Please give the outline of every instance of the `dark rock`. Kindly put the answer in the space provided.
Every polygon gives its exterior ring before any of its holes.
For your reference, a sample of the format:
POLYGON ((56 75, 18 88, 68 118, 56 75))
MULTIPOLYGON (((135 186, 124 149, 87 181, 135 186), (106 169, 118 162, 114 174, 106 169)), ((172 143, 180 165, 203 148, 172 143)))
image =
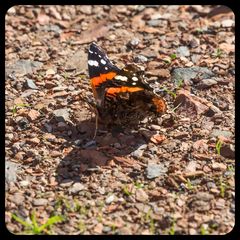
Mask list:
POLYGON ((235 159, 235 149, 234 145, 230 144, 228 145, 226 144, 222 146, 220 150, 221 157, 222 156, 226 158, 235 159))
POLYGON ((17 124, 19 128, 19 130, 26 130, 29 126, 29 122, 27 118, 25 117, 21 117, 17 122, 17 124))

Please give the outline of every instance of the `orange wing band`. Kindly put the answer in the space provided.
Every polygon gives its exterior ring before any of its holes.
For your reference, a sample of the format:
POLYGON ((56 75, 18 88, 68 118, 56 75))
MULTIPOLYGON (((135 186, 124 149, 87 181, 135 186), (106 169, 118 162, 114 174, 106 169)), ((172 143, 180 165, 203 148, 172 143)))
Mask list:
POLYGON ((112 80, 116 75, 116 73, 114 72, 110 72, 105 74, 100 74, 100 76, 92 78, 91 80, 91 84, 93 88, 95 88, 102 83, 108 80, 112 80))
POLYGON ((160 98, 154 97, 152 100, 156 107, 157 112, 166 112, 167 108, 166 104, 164 100, 160 98))
POLYGON ((144 90, 143 88, 137 87, 129 87, 124 86, 120 87, 114 87, 108 88, 106 94, 109 95, 115 95, 122 92, 135 92, 144 90))

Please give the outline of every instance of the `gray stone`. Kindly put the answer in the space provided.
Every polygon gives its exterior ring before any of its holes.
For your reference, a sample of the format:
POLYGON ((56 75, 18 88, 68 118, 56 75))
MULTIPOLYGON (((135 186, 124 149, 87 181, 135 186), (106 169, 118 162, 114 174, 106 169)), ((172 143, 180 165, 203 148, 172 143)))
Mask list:
POLYGON ((22 93, 20 97, 25 98, 31 96, 31 95, 36 93, 38 90, 34 89, 28 89, 26 90, 22 93))
POLYGON ((146 23, 150 26, 153 27, 161 26, 163 23, 163 21, 166 22, 166 20, 156 19, 152 19, 154 20, 150 20, 146 23))
POLYGON ((190 56, 190 52, 188 48, 189 47, 183 46, 181 46, 176 49, 177 56, 182 57, 186 57, 190 56))
POLYGON ((232 137, 232 133, 229 131, 214 129, 213 130, 210 136, 211 137, 216 137, 223 136, 227 138, 231 138, 232 137))
POLYGON ((147 194, 144 190, 140 188, 141 189, 137 189, 135 195, 136 196, 136 200, 140 202, 144 202, 148 201, 149 198, 147 194))
POLYGON ((147 177, 148 179, 152 179, 160 176, 166 173, 168 169, 164 164, 148 164, 146 171, 147 171, 147 177))
POLYGON ((216 80, 212 79, 205 79, 201 80, 201 81, 197 87, 199 89, 205 89, 211 87, 212 85, 216 85, 218 82, 216 80))
POLYGON ((10 200, 17 205, 21 205, 24 201, 25 200, 24 196, 20 193, 15 193, 15 194, 10 196, 10 200))
POLYGON ((223 20, 221 23, 222 27, 231 27, 235 26, 235 21, 231 19, 225 19, 227 20, 223 20))
POLYGON ((70 187, 73 183, 74 182, 70 179, 64 179, 60 184, 61 187, 70 187))
POLYGON ((131 153, 131 156, 138 158, 142 156, 144 152, 147 147, 147 144, 142 144, 144 145, 139 146, 136 150, 131 153))
POLYGON ((69 112, 70 111, 66 108, 61 108, 63 109, 58 109, 53 111, 53 115, 55 116, 56 120, 60 122, 63 121, 61 122, 65 121, 69 121, 69 115, 70 117, 69 112))
POLYGON ((141 41, 137 38, 133 38, 128 44, 129 46, 136 47, 140 42, 141 41))
POLYGON ((69 189, 69 193, 72 194, 76 194, 82 190, 84 189, 84 185, 78 182, 76 183, 74 183, 72 187, 69 189))
POLYGON ((187 81, 187 82, 193 79, 193 80, 196 78, 201 79, 205 79, 210 78, 214 76, 214 73, 206 67, 191 67, 189 68, 178 68, 174 69, 171 76, 172 76, 172 81, 174 81, 176 85, 180 80, 187 81))
POLYGON ((33 201, 33 205, 36 206, 46 206, 48 202, 48 200, 46 199, 41 198, 39 199, 34 199, 33 201))
POLYGON ((19 164, 13 162, 7 161, 6 160, 5 167, 5 179, 6 183, 13 182, 15 182, 17 178, 17 172, 19 165, 19 164))
POLYGON ((142 55, 137 55, 134 60, 137 62, 139 62, 143 63, 148 61, 148 58, 142 55))
POLYGON ((94 140, 92 140, 83 145, 83 148, 87 148, 87 149, 91 148, 95 148, 96 146, 96 141, 94 140))
POLYGON ((52 125, 48 124, 49 123, 44 123, 44 125, 48 133, 51 133, 53 129, 52 125))
POLYGON ((34 81, 28 78, 26 78, 25 86, 28 88, 32 89, 36 89, 35 90, 39 88, 35 85, 34 81))
POLYGON ((12 65, 6 67, 6 75, 13 74, 20 74, 25 75, 29 73, 33 73, 33 71, 38 69, 42 67, 43 63, 36 61, 26 60, 23 59, 19 60, 12 65))
POLYGON ((105 204, 109 204, 113 202, 115 198, 115 196, 113 195, 111 195, 107 197, 105 201, 107 203, 105 204))

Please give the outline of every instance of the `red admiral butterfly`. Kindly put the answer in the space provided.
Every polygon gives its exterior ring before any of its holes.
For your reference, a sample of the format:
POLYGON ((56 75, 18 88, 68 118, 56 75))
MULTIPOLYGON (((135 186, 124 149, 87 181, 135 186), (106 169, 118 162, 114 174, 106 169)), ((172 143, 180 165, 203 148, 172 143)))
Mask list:
POLYGON ((91 43, 88 53, 88 66, 91 83, 91 85, 96 102, 96 106, 99 117, 105 124, 112 124, 127 125, 131 124, 136 125, 138 121, 146 117, 148 111, 155 114, 161 114, 166 112, 167 106, 165 101, 162 97, 157 95, 154 90, 149 84, 144 76, 142 71, 136 71, 132 64, 122 69, 120 69, 111 62, 104 51, 94 43, 91 43))

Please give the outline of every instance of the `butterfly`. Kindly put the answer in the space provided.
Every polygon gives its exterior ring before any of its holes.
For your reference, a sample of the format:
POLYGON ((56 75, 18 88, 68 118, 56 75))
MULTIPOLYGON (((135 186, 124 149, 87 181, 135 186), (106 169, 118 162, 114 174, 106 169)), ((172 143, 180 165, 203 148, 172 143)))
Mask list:
POLYGON ((135 125, 149 113, 158 114, 166 113, 167 107, 165 100, 155 92, 155 90, 150 85, 144 75, 144 72, 140 70, 132 64, 130 64, 122 69, 118 68, 108 57, 104 50, 100 48, 97 44, 93 42, 90 45, 88 52, 88 67, 90 79, 90 82, 96 103, 96 107, 99 118, 103 120, 103 122, 107 124, 112 123, 124 125, 135 125))

